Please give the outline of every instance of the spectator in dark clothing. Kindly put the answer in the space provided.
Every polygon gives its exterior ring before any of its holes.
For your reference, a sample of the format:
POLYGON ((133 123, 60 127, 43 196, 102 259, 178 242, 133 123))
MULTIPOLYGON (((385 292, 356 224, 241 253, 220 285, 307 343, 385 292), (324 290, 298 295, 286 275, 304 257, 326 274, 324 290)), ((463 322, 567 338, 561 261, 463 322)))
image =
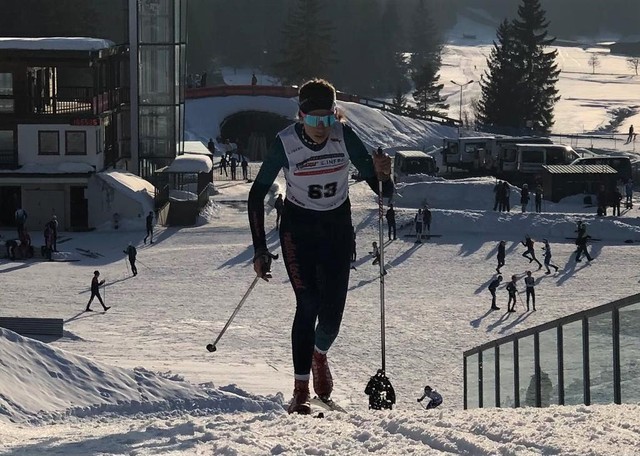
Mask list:
POLYGON ((613 212, 612 216, 620 216, 620 212, 621 202, 623 198, 622 194, 618 188, 615 188, 613 192, 612 206, 613 212))
POLYGON ((26 211, 22 208, 18 208, 15 212, 15 220, 17 228, 18 235, 20 238, 21 233, 25 228, 26 221, 28 217, 28 215, 26 211))
POLYGON ((213 154, 215 153, 215 144, 212 138, 209 138, 209 140, 207 146, 208 150, 213 154))
POLYGON ((150 238, 150 244, 153 244, 153 220, 154 216, 153 211, 150 211, 147 216, 146 219, 146 235, 143 240, 143 243, 146 244, 147 238, 151 237, 150 238))
POLYGON ((535 192, 535 211, 539 214, 542 210, 543 189, 543 187, 539 183, 536 187, 535 192))
POLYGON ((99 287, 105 283, 105 280, 99 280, 100 273, 96 270, 93 277, 91 284, 91 296, 85 311, 92 311, 90 306, 95 296, 102 305, 105 312, 111 307, 105 305, 99 291, 99 287))
POLYGON ((200 81, 200 87, 206 87, 207 81, 207 73, 205 70, 202 74, 200 81))
POLYGON ((393 387, 382 369, 379 369, 375 375, 371 377, 365 389, 365 394, 369 395, 369 409, 378 410, 387 409, 391 410, 396 401, 395 391, 393 387))
POLYGON ((496 190, 496 195, 498 199, 498 211, 502 212, 503 211, 505 210, 505 188, 504 184, 507 182, 499 182, 498 187, 496 190))
POLYGON ((138 275, 137 274, 137 268, 135 264, 136 261, 137 251, 136 249, 131 242, 130 242, 126 250, 122 252, 128 255, 129 262, 131 266, 131 270, 134 276, 138 275))
POLYGON ((607 216, 607 194, 604 185, 600 185, 600 187, 596 197, 598 206, 597 213, 598 216, 607 216))
POLYGON ((546 274, 551 274, 550 267, 553 267, 557 273, 559 267, 551 263, 551 260, 552 254, 550 245, 547 239, 543 239, 544 245, 541 249, 545 252, 544 257, 544 264, 546 268, 546 274))
POLYGON ((414 222, 416 234, 416 243, 421 243, 422 234, 423 230, 423 219, 422 210, 418 208, 418 212, 414 218, 414 222))
POLYGON ((497 260, 498 264, 496 268, 496 272, 499 274, 501 273, 500 269, 505 265, 505 258, 506 254, 505 247, 505 241, 501 240, 498 245, 497 260))
POLYGON ((430 236, 430 228, 432 217, 431 211, 429 209, 426 205, 423 211, 423 225, 427 230, 427 231, 430 236))
POLYGON ((496 290, 504 278, 500 275, 490 283, 488 288, 492 296, 492 299, 491 310, 500 310, 500 309, 496 304, 496 290))
MULTIPOLYGON (((357 257, 356 240, 356 231, 355 227, 352 227, 353 231, 352 245, 351 258, 351 263, 355 262, 357 257)), ((355 269, 352 265, 351 268, 355 269)))
POLYGON ((528 259, 530 263, 534 261, 539 265, 538 269, 542 269, 542 264, 537 260, 534 249, 534 242, 529 235, 526 235, 525 240, 520 243, 528 249, 521 255, 528 259))
POLYGON ((422 402, 427 396, 430 400, 426 407, 427 410, 435 408, 442 404, 443 400, 441 395, 436 391, 429 386, 428 385, 424 387, 424 393, 422 397, 417 399, 417 402, 422 402))
POLYGON ((53 234, 51 226, 51 222, 46 222, 44 230, 44 239, 45 243, 43 247, 43 256, 52 262, 52 238, 53 234))
POLYGON ((528 204, 530 198, 528 186, 525 182, 521 190, 521 196, 520 201, 523 214, 525 212, 526 212, 528 204))
POLYGON ((388 227, 388 239, 391 240, 392 238, 392 231, 393 233, 393 240, 397 240, 396 231, 396 221, 395 212, 393 204, 389 204, 389 207, 385 215, 387 221, 388 227))
POLYGON ((284 207, 284 203, 282 194, 279 194, 274 204, 274 207, 276 211, 276 230, 279 230, 279 227, 280 221, 284 207))
POLYGON ((59 224, 56 215, 53 215, 51 220, 50 223, 50 227, 52 232, 51 234, 52 238, 51 241, 52 249, 54 252, 58 252, 57 248, 58 228, 59 224))
POLYGON ((223 173, 228 177, 227 166, 227 158, 226 153, 221 157, 220 162, 220 175, 224 174, 223 173))
POLYGON ((630 177, 625 184, 626 207, 628 209, 632 208, 633 190, 633 181, 630 177))
POLYGON ((237 160, 237 158, 236 157, 232 155, 230 159, 230 164, 231 178, 232 180, 236 180, 237 160))
POLYGON ((507 290, 509 294, 508 304, 507 307, 509 312, 515 312, 516 300, 516 296, 518 292, 516 285, 517 277, 516 275, 512 275, 511 280, 507 286, 507 290))
POLYGON ((253 86, 257 85, 257 78, 255 74, 255 73, 252 74, 251 85, 253 86))
POLYGON ((628 133, 628 137, 626 141, 626 143, 630 143, 634 138, 634 127, 632 124, 629 128, 628 133))
POLYGON ((497 181, 497 182, 494 186, 493 190, 494 194, 494 204, 493 209, 494 211, 498 210, 498 209, 500 205, 500 199, 502 183, 501 181, 497 181))
POLYGON ((244 181, 248 179, 248 163, 246 159, 246 157, 242 156, 241 167, 244 181))
POLYGON ((527 270, 525 279, 526 291, 526 297, 527 311, 531 310, 530 309, 530 297, 532 301, 533 311, 536 311, 535 304, 535 280, 532 276, 532 272, 527 270))

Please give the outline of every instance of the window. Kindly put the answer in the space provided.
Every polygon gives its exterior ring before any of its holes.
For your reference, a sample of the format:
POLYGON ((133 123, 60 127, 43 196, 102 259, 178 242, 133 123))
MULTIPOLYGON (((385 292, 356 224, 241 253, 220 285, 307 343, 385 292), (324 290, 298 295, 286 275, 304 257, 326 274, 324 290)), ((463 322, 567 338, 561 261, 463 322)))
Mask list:
POLYGON ((0 98, 0 113, 13 113, 14 111, 14 101, 13 99, 5 98, 0 98))
POLYGON ((86 131, 66 131, 65 133, 66 155, 86 155, 87 152, 86 147, 86 131))
POLYGON ((466 361, 467 373, 466 379, 467 385, 467 408, 470 409, 479 407, 479 388, 480 382, 478 361, 479 363, 478 353, 467 357, 466 361))
POLYGON ((0 96, 13 96, 13 80, 12 73, 0 73, 0 96))
POLYGON ((59 131, 38 131, 38 155, 59 155, 59 131))
POLYGON ((7 164, 13 164, 15 160, 14 130, 0 130, 0 164, 6 165, 7 164))

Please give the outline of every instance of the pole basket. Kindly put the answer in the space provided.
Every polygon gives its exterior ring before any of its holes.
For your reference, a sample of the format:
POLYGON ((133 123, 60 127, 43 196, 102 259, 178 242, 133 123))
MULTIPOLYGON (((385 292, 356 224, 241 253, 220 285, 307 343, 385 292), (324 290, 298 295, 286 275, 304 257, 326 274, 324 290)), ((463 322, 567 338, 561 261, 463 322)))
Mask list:
POLYGON ((375 375, 371 377, 365 389, 365 394, 369 395, 369 408, 375 410, 380 410, 387 409, 391 410, 396 401, 395 391, 390 381, 386 376, 384 370, 379 369, 375 375))

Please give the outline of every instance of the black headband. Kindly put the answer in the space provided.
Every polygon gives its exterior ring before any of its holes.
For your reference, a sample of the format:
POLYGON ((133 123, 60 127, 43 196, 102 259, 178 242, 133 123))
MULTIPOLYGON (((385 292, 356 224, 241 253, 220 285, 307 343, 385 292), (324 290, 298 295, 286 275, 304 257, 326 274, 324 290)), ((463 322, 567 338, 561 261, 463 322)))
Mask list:
POLYGON ((333 110, 335 107, 335 99, 331 96, 316 96, 304 99, 299 102, 299 108, 303 113, 307 113, 311 112, 315 110, 333 110))

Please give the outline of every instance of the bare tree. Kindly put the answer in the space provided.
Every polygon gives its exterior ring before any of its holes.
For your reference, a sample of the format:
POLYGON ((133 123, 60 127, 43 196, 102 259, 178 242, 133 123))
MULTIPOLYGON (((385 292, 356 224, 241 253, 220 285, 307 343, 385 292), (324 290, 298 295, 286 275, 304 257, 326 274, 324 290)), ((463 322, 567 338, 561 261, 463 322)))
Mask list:
POLYGON ((595 74, 595 69, 600 66, 600 59, 598 55, 594 53, 592 53, 588 61, 589 64, 592 68, 592 74, 595 74))
POLYGON ((631 57, 627 59, 628 66, 635 71, 635 75, 637 76, 640 65, 640 57, 631 57))

